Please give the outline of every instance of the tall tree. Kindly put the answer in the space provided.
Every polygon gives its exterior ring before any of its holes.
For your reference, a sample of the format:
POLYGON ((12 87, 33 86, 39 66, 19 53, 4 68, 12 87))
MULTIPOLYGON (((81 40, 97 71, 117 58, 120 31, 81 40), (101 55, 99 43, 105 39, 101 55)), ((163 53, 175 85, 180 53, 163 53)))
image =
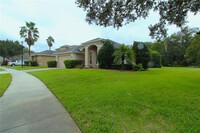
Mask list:
POLYGON ((100 68, 108 69, 112 67, 111 66, 113 63, 113 56, 112 56, 114 52, 114 47, 112 42, 110 41, 106 41, 101 49, 99 50, 97 58, 99 65, 100 68))
POLYGON ((127 46, 123 44, 124 45, 120 45, 118 49, 117 48, 113 54, 114 58, 114 63, 117 64, 121 64, 123 70, 124 66, 125 63, 129 64, 132 64, 134 60, 134 52, 127 46))
POLYGON ((133 22, 138 19, 142 18, 146 19, 150 13, 150 11, 157 11, 159 14, 160 18, 158 23, 149 26, 150 31, 150 35, 154 38, 160 39, 166 36, 167 32, 166 25, 171 24, 173 24, 179 27, 183 26, 187 23, 186 19, 189 12, 193 13, 194 15, 198 14, 199 11, 200 13, 200 1, 198 0, 95 0, 97 1, 91 0, 76 0, 76 5, 77 3, 78 7, 83 8, 86 13, 86 20, 89 24, 93 23, 102 26, 111 26, 119 28, 128 23, 133 22))
POLYGON ((149 48, 144 44, 146 43, 140 42, 135 41, 133 45, 133 50, 135 53, 136 60, 136 64, 142 64, 142 65, 145 70, 148 69, 148 64, 150 61, 151 57, 149 48))
POLYGON ((54 41, 53 37, 49 36, 46 40, 49 47, 49 50, 51 50, 51 48, 53 45, 54 41))
POLYGON ((4 61, 6 59, 4 58, 9 58, 14 56, 17 55, 21 54, 23 46, 19 44, 19 43, 18 41, 6 40, 0 40, 0 56, 4 57, 3 58, 4 61))
POLYGON ((28 45, 29 49, 29 57, 30 55, 30 47, 38 40, 39 36, 38 28, 35 27, 35 23, 31 22, 26 22, 26 26, 19 27, 21 28, 19 34, 20 32, 20 37, 25 39, 25 41, 28 45))
POLYGON ((186 51, 186 55, 185 55, 187 59, 188 59, 191 64, 189 65, 196 65, 200 66, 200 34, 197 34, 193 39, 190 45, 187 49, 186 51))

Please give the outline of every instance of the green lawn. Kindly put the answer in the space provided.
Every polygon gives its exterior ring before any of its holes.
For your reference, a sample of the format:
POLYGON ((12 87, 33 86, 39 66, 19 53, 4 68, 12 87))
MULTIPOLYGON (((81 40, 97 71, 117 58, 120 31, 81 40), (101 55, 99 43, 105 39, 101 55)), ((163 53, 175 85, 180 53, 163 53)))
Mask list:
POLYGON ((11 77, 12 79, 11 74, 0 74, 0 98, 2 96, 5 91, 8 87, 11 81, 11 77))
POLYGON ((4 71, 4 69, 0 68, 0 71, 4 71))
POLYGON ((32 72, 32 74, 41 79, 56 96, 61 102, 77 123, 83 132, 91 133, 100 132, 127 133, 154 132, 193 133, 200 133, 200 68, 162 68, 160 69, 149 69, 149 71, 143 72, 126 72, 103 70, 84 70, 79 69, 67 70, 56 70, 32 72))
POLYGON ((20 66, 8 66, 8 68, 10 68, 18 70, 25 70, 34 69, 47 68, 47 66, 22 66, 24 67, 20 66))

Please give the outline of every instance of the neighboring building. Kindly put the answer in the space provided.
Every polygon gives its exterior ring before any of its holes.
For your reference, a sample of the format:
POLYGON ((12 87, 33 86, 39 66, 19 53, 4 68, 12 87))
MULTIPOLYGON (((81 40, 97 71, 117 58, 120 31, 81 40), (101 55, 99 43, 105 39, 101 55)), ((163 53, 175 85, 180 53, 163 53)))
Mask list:
POLYGON ((45 51, 34 53, 31 55, 32 61, 37 61, 38 65, 41 66, 47 66, 47 62, 51 60, 55 60, 55 54, 54 56, 55 51, 49 50, 45 50, 45 51))
MULTIPOLYGON (((73 59, 82 60, 84 62, 84 66, 87 68, 98 68, 97 56, 98 52, 104 44, 108 39, 97 38, 83 43, 79 46, 75 45, 71 46, 66 45, 59 47, 61 48, 56 49, 56 54, 55 52, 57 64, 59 68, 64 68, 64 60, 69 59, 73 59)), ((108 41, 112 41, 114 45, 114 47, 118 47, 120 44, 111 40, 108 41)))
MULTIPOLYGON (((22 55, 19 55, 15 56, 9 59, 11 61, 22 60, 22 55)), ((29 54, 28 53, 24 53, 23 56, 23 61, 29 61, 29 54)))

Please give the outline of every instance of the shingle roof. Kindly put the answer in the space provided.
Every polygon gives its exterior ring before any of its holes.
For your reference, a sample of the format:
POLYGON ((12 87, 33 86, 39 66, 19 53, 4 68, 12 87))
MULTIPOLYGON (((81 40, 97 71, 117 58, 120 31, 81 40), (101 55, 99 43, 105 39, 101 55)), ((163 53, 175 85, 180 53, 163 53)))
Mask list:
POLYGON ((115 47, 119 47, 117 46, 122 45, 114 41, 109 39, 97 38, 95 39, 93 39, 85 42, 80 45, 83 46, 90 43, 102 41, 105 42, 105 41, 109 41, 113 42, 114 46, 115 47))
POLYGON ((44 50, 46 51, 39 52, 32 54, 32 56, 37 55, 43 55, 54 56, 55 51, 49 50, 44 50))
POLYGON ((80 49, 79 51, 79 46, 77 45, 73 45, 71 46, 67 46, 67 49, 62 50, 54 52, 56 53, 54 54, 68 53, 81 53, 80 49))

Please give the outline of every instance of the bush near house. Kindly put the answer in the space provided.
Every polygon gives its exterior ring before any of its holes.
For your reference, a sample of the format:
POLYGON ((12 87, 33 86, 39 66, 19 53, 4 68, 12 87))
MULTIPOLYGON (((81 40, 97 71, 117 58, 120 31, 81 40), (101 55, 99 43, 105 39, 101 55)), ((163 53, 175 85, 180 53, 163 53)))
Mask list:
POLYGON ((24 61, 24 65, 27 66, 29 66, 30 62, 31 61, 24 61))
POLYGON ((161 54, 158 52, 154 50, 150 50, 151 56, 151 61, 149 67, 156 68, 160 68, 162 66, 161 63, 161 54))
POLYGON ((57 67, 57 62, 54 60, 50 61, 49 62, 48 60, 47 65, 49 68, 52 67, 57 67))
POLYGON ((114 47, 112 42, 110 41, 106 41, 102 48, 99 50, 97 58, 99 65, 100 68, 107 69, 111 68, 113 63, 113 59, 114 59, 112 55, 113 55, 114 51, 114 47))
POLYGON ((66 68, 75 68, 77 66, 81 65, 83 62, 80 60, 65 60, 64 63, 66 68))
POLYGON ((38 65, 37 61, 30 61, 31 66, 38 66, 38 65))

